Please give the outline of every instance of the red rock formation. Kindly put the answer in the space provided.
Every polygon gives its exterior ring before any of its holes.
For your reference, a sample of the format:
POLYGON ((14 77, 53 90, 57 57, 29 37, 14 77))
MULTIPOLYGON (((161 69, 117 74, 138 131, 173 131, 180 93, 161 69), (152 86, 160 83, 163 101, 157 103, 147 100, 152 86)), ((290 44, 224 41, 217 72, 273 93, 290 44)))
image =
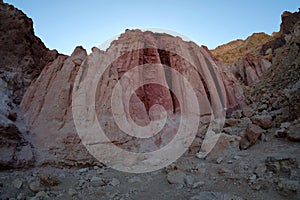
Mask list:
POLYGON ((246 85, 252 85, 260 80, 263 75, 271 65, 271 63, 267 60, 262 57, 262 56, 250 54, 247 54, 240 60, 234 64, 235 65, 231 67, 231 69, 237 79, 241 81, 246 85))
MULTIPOLYGON (((89 74, 97 74, 101 68, 107 66, 98 84, 95 103, 100 123, 103 127, 112 141, 126 147, 141 142, 125 137, 116 135, 119 131, 111 119, 113 111, 111 104, 112 93, 119 79, 123 91, 135 87, 135 93, 127 99, 130 104, 129 111, 125 111, 126 118, 130 117, 139 125, 147 125, 153 120, 160 119, 162 115, 156 115, 160 107, 153 108, 153 104, 159 104, 164 107, 168 116, 179 112, 183 115, 193 111, 192 105, 187 105, 189 96, 186 95, 187 87, 171 69, 160 68, 161 64, 168 66, 184 75, 195 91, 202 116, 210 116, 212 113, 211 106, 220 112, 222 108, 221 103, 223 107, 232 108, 240 106, 243 102, 243 93, 236 84, 235 79, 231 77, 229 72, 224 72, 222 65, 214 59, 208 51, 191 42, 184 42, 180 38, 167 35, 149 32, 142 32, 138 30, 128 30, 114 41, 106 52, 93 47, 93 53, 86 57, 86 52, 81 48, 76 48, 70 57, 60 56, 52 63, 46 66, 38 79, 27 90, 21 105, 28 125, 33 133, 33 144, 38 148, 40 153, 38 158, 41 163, 48 162, 58 162, 71 165, 77 163, 86 164, 94 162, 84 149, 76 133, 71 110, 71 97, 75 76, 80 77, 80 82, 88 79, 89 74), (172 91, 156 84, 150 82, 155 81, 168 86, 172 91), (130 72, 133 79, 126 79, 124 74, 130 72), (137 71, 135 66, 145 65, 142 70, 137 71), (225 99, 220 99, 220 95, 226 94, 225 99), (184 108, 178 104, 181 98, 184 108), (128 85, 131 80, 135 81, 132 86, 128 85)), ((165 145, 176 130, 171 127, 167 127, 168 133, 156 137, 149 142, 149 147, 136 147, 140 151, 147 151, 150 146, 155 149, 165 145)), ((121 104, 126 101, 126 96, 117 96, 121 104)), ((88 93, 93 87, 84 90, 88 93)))
POLYGON ((60 165, 78 165, 78 166, 87 164, 86 162, 92 163, 93 159, 87 152, 84 147, 80 144, 80 140, 77 135, 72 117, 71 105, 72 97, 73 82, 79 67, 87 55, 85 50, 81 47, 77 47, 74 51, 71 56, 67 56, 61 55, 51 63, 46 65, 39 77, 28 89, 25 94, 22 101, 21 106, 24 113, 25 120, 32 133, 32 141, 31 141, 37 150, 37 158, 38 164, 43 164, 48 163, 60 165))

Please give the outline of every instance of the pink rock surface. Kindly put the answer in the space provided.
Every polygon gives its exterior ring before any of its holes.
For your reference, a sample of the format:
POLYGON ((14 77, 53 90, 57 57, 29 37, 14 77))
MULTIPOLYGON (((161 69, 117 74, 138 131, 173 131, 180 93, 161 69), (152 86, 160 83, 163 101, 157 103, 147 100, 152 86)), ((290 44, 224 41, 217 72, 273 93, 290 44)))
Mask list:
POLYGON ((117 95, 121 105, 125 108, 124 116, 132 119, 138 126, 147 126, 151 121, 165 118, 161 111, 163 106, 168 116, 174 116, 177 112, 184 116, 194 111, 193 105, 188 105, 187 85, 183 84, 181 78, 172 71, 158 66, 164 65, 176 70, 186 78, 191 85, 198 100, 201 121, 212 115, 212 108, 217 111, 215 117, 220 118, 225 108, 230 110, 243 105, 244 96, 234 77, 217 62, 206 48, 202 48, 191 42, 185 42, 180 38, 167 35, 137 30, 127 30, 118 39, 114 41, 106 52, 93 47, 93 52, 88 56, 83 48, 77 47, 71 56, 59 56, 56 60, 45 67, 39 77, 29 88, 26 92, 21 105, 28 125, 31 129, 34 146, 38 149, 39 154, 37 158, 40 163, 51 162, 60 162, 68 165, 83 164, 94 162, 93 158, 89 156, 76 132, 72 116, 72 92, 74 85, 74 80, 76 76, 80 77, 78 82, 85 81, 88 77, 93 69, 95 75, 102 66, 109 65, 100 80, 97 88, 95 106, 99 122, 112 142, 127 149, 141 151, 152 151, 165 145, 173 138, 177 131, 176 118, 171 118, 166 125, 163 133, 147 140, 146 144, 140 145, 143 141, 134 139, 130 137, 121 135, 117 125, 112 120, 112 107, 111 103, 112 93, 119 80, 121 91, 131 90, 135 91, 129 98, 123 93, 117 95), (143 65, 142 70, 135 70, 137 66, 143 65), (129 110, 126 109, 125 101, 129 102, 129 110), (98 66, 95 71, 91 66, 98 66), (130 78, 125 77, 130 72, 130 78), (155 82, 160 84, 151 84, 155 82))

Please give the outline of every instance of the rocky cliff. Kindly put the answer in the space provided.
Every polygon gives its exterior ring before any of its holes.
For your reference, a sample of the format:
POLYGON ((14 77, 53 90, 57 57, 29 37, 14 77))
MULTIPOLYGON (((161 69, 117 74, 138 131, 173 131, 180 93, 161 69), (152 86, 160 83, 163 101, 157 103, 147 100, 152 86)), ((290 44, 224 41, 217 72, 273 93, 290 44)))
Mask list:
POLYGON ((245 39, 246 40, 238 39, 230 42, 226 44, 221 45, 211 51, 213 55, 227 65, 230 66, 237 62, 237 61, 241 59, 248 54, 251 54, 258 55, 261 49, 261 46, 266 43, 273 39, 273 37, 265 33, 255 33, 250 36, 245 39))
MULTIPOLYGON (((300 91, 300 31, 299 12, 294 13, 286 12, 282 15, 281 31, 274 35, 254 34, 245 41, 237 40, 218 49, 221 53, 218 59, 204 46, 200 47, 192 42, 187 42, 178 37, 138 30, 126 30, 117 40, 113 41, 106 52, 94 47, 90 56, 83 47, 76 47, 71 56, 59 55, 54 51, 49 51, 33 33, 32 22, 20 11, 0 1, 0 35, 0 60, 0 115, 0 199, 265 199, 299 199, 300 187, 300 171, 299 167, 300 153, 300 91), (158 150, 166 148, 180 128, 182 118, 184 138, 180 137, 175 140, 190 148, 180 158, 164 169, 149 173, 137 174, 130 174, 111 169, 111 161, 124 159, 130 168, 134 160, 130 157, 120 153, 119 149, 134 153, 157 152, 167 158, 181 146, 175 143, 171 152, 165 153, 158 150), (199 150, 206 138, 205 134, 222 131, 211 153, 203 155, 199 150), (110 163, 107 167, 95 160, 87 150, 94 146, 99 156, 107 154, 105 163, 110 163), (157 131, 162 122, 166 122, 162 132, 147 138, 145 126, 157 131), (188 133, 197 122, 197 134, 192 145, 188 133), (98 140, 100 131, 92 132, 100 125, 105 132, 104 140, 98 140), (223 61, 235 60, 228 67, 222 63, 222 53, 227 57, 223 61), (128 132, 128 126, 132 121, 139 126, 128 132), (103 148, 108 143, 120 148, 112 150, 103 148), (189 116, 193 123, 186 123, 189 116), (238 80, 245 85, 240 88, 238 80), (20 112, 19 105, 25 116, 20 112)), ((147 160, 145 154, 135 157, 145 162, 145 167, 159 165, 158 159, 147 160)))
MULTIPOLYGON (((298 18, 298 22, 295 23, 289 34, 285 35, 286 39, 286 44, 276 49, 273 49, 275 56, 274 56, 272 65, 259 82, 251 87, 251 92, 247 94, 249 99, 253 102, 259 102, 260 105, 264 104, 276 117, 277 125, 286 120, 293 120, 299 118, 300 108, 300 59, 299 55, 300 49, 300 18, 298 18)), ((291 15, 300 16, 299 12, 291 15)))
POLYGON ((247 85, 251 85, 250 90, 245 90, 250 104, 253 103, 257 104, 255 108, 264 107, 273 115, 273 120, 276 122, 277 126, 282 122, 288 120, 293 120, 299 118, 299 81, 300 77, 299 64, 299 33, 300 11, 292 13, 290 12, 284 12, 281 17, 282 21, 280 27, 280 31, 271 37, 266 37, 268 40, 257 40, 255 44, 250 47, 249 45, 248 53, 241 56, 239 53, 230 53, 234 50, 230 48, 237 48, 235 52, 238 52, 238 46, 245 46, 249 41, 247 42, 253 35, 249 37, 245 42, 238 40, 238 45, 233 46, 237 41, 220 46, 211 52, 220 58, 219 59, 230 65, 229 68, 238 79, 247 85), (227 62, 228 55, 232 55, 233 63, 227 62), (220 56, 222 52, 224 56, 220 56))
POLYGON ((212 49, 213 56, 214 55, 228 66, 229 70, 234 74, 236 78, 246 85, 250 86, 256 83, 261 79, 263 74, 268 70, 273 62, 273 59, 276 55, 276 49, 285 46, 291 38, 291 34, 293 33, 295 24, 300 20, 300 12, 290 13, 292 12, 284 12, 281 17, 282 21, 280 27, 280 31, 274 33, 270 36, 264 33, 255 33, 247 38, 246 40, 237 40, 220 46, 213 50, 212 49))
POLYGON ((22 116, 18 108, 18 104, 20 103, 24 93, 30 84, 40 73, 46 64, 54 60, 58 52, 47 49, 40 39, 34 35, 33 26, 33 22, 21 11, 8 4, 1 2, 0 5, 0 66, 0 94, 1 98, 0 105, 0 136, 1 140, 0 145, 1 152, 0 161, 0 168, 23 167, 33 162, 33 154, 31 150, 31 146, 26 139, 26 131, 22 120, 22 116))
POLYGON ((235 77, 246 85, 251 85, 257 82, 265 71, 270 67, 271 63, 272 55, 268 52, 268 54, 264 56, 260 55, 261 49, 263 45, 272 40, 275 36, 270 36, 264 33, 254 33, 245 40, 237 40, 220 46, 213 50, 212 49, 212 54, 216 56, 216 57, 227 65, 229 70, 233 73, 235 77))
MULTIPOLYGON (((93 47, 93 53, 87 56, 84 49, 77 47, 71 56, 60 56, 50 64, 46 66, 36 81, 32 83, 26 92, 21 104, 27 124, 33 135, 33 144, 38 149, 40 162, 57 162, 72 165, 87 164, 94 162, 84 149, 76 132, 72 114, 71 102, 75 76, 89 77, 86 73, 95 74, 110 61, 110 65, 103 73, 98 85, 96 107, 100 122, 106 129, 112 140, 124 145, 129 146, 138 141, 121 136, 115 136, 119 129, 111 122, 112 112, 111 102, 112 92, 119 79, 123 90, 132 87, 137 87, 135 93, 130 99, 130 111, 126 111, 124 116, 131 116, 136 123, 143 126, 160 117, 151 114, 151 107, 156 104, 162 105, 168 114, 191 112, 193 108, 186 111, 179 104, 179 99, 183 99, 181 103, 185 104, 189 97, 185 95, 186 87, 170 69, 163 70, 155 65, 165 65, 185 75, 192 86, 199 100, 198 104, 201 111, 201 116, 208 116, 212 114, 211 105, 216 106, 215 110, 220 109, 218 101, 220 95, 224 95, 222 102, 229 112, 242 106, 244 102, 243 92, 236 83, 235 79, 210 53, 207 49, 202 48, 191 42, 186 42, 179 38, 168 35, 149 32, 143 32, 139 30, 128 30, 114 41, 106 52, 93 47), (135 66, 150 65, 142 70, 133 72, 133 79, 121 78, 125 73, 133 70, 135 66), (145 80, 154 81, 170 87, 169 89, 153 84, 147 84, 145 80), (139 80, 133 85, 143 82, 145 86, 140 87, 128 85, 129 81, 139 80), (218 88, 214 88, 216 80, 218 88), (110 60, 112 56, 115 60, 110 60), (85 70, 95 70, 94 72, 85 70)), ((161 137, 171 137, 166 134, 166 136, 158 136, 150 141, 152 147, 161 147, 161 137)), ((118 96, 120 102, 126 102, 125 96, 118 96)), ((86 88, 86 93, 93 88, 86 88)), ((82 77, 83 82, 87 79, 82 77)))

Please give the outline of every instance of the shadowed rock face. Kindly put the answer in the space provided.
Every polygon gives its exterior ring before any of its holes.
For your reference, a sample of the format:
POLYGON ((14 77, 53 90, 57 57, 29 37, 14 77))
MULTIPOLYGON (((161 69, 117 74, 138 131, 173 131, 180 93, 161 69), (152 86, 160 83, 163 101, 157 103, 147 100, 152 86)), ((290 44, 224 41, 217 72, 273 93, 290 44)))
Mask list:
POLYGON ((295 24, 291 34, 288 35, 289 39, 286 44, 279 48, 275 50, 275 55, 273 59, 273 63, 269 70, 265 74, 259 82, 253 86, 248 98, 253 102, 263 102, 267 105, 268 109, 274 112, 277 111, 276 118, 276 123, 279 124, 284 121, 288 120, 292 120, 296 119, 300 117, 300 80, 300 59, 299 55, 300 49, 300 20, 295 24))
POLYGON ((28 167, 34 163, 34 157, 30 143, 27 140, 24 126, 21 115, 18 108, 18 104, 20 103, 24 93, 30 84, 40 73, 45 65, 55 59, 57 55, 57 51, 51 51, 43 44, 39 38, 34 35, 32 20, 26 16, 23 12, 1 1, 0 4, 0 85, 0 147, 1 154, 0 159, 0 168, 28 167))
MULTIPOLYGON (((129 141, 120 136, 114 136, 118 132, 116 124, 108 124, 112 118, 112 108, 111 104, 112 92, 119 80, 122 90, 135 87, 133 95, 127 99, 130 103, 129 110, 124 114, 131 117, 137 125, 145 126, 151 121, 162 118, 152 105, 159 104, 164 107, 168 116, 174 116, 178 113, 183 115, 194 110, 190 105, 184 105, 187 97, 185 86, 169 68, 160 68, 165 65, 184 75, 193 88, 201 111, 200 115, 207 118, 212 114, 210 106, 220 110, 220 95, 226 99, 222 99, 223 106, 230 110, 243 105, 243 94, 234 77, 211 55, 207 49, 199 47, 191 42, 185 42, 180 38, 168 35, 129 29, 114 41, 106 52, 93 47, 93 52, 88 57, 84 49, 78 46, 70 57, 60 56, 50 64, 46 66, 37 80, 27 90, 21 104, 27 124, 33 133, 33 143, 39 153, 38 158, 41 163, 49 162, 56 163, 63 163, 67 165, 81 164, 85 165, 94 162, 85 149, 76 133, 75 126, 73 121, 71 103, 75 76, 80 77, 80 81, 85 81, 90 70, 95 70, 92 74, 107 66, 98 84, 95 103, 99 121, 104 128, 114 141, 130 146, 134 140, 129 141), (136 66, 145 66, 141 71, 134 70, 136 66), (179 99, 183 99, 183 107, 179 104, 179 99), (123 74, 132 73, 129 79, 123 74), (160 84, 146 83, 152 80, 160 84)), ((161 147, 164 143, 162 138, 153 138, 151 145, 155 148, 161 147)), ((118 96, 121 104, 127 101, 124 95, 118 96)), ((165 138, 171 138, 173 133, 165 134, 165 138)))
POLYGON ((300 20, 300 11, 293 13, 285 11, 281 16, 281 19, 282 21, 280 25, 280 31, 276 34, 274 38, 262 46, 260 52, 261 55, 266 55, 271 49, 272 54, 275 54, 272 56, 275 56, 276 52, 275 50, 285 45, 288 41, 290 37, 291 36, 288 35, 293 34, 294 27, 296 23, 300 20))
POLYGON ((26 16, 23 12, 10 5, 4 3, 0 3, 0 19, 1 23, 0 30, 0 56, 1 54, 0 63, 0 69, 2 74, 6 75, 3 77, 8 84, 9 89, 13 91, 12 98, 15 103, 19 104, 26 89, 29 85, 40 73, 45 65, 56 58, 58 52, 54 51, 51 51, 47 48, 45 46, 39 38, 34 35, 33 24, 32 20, 26 16))

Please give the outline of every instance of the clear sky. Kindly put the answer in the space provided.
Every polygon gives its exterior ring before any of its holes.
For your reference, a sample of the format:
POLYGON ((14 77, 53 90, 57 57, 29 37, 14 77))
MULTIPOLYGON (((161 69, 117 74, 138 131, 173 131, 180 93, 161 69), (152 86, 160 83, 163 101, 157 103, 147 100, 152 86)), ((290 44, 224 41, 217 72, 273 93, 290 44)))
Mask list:
POLYGON ((34 21, 35 34, 40 37, 47 47, 51 49, 56 49, 61 53, 70 54, 76 46, 81 45, 89 51, 94 46, 98 46, 109 39, 123 32, 127 29, 137 28, 141 29, 152 28, 158 28, 171 30, 181 34, 187 37, 199 45, 205 45, 212 48, 238 38, 243 39, 255 32, 265 32, 269 34, 277 30, 278 32, 281 19, 281 13, 286 10, 296 12, 300 6, 300 0, 179 0, 150 0, 146 1, 142 0, 74 0, 70 1, 62 0, 4 0, 4 2, 9 3, 22 10, 34 21))

